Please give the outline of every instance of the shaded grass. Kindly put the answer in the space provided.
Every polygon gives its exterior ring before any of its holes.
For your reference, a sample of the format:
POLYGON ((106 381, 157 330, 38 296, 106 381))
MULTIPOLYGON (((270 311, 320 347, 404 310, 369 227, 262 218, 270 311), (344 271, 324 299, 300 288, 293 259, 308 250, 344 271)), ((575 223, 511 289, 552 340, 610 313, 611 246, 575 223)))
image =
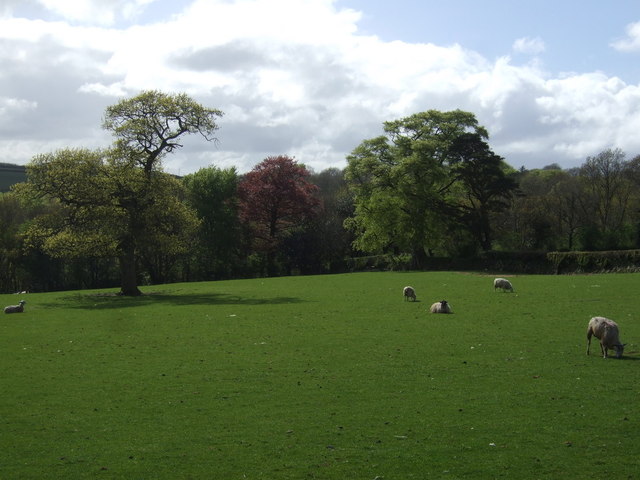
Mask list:
MULTIPOLYGON (((100 291, 28 294, 25 314, 3 316, 0 325, 0 374, 4 394, 0 402, 0 478, 193 478, 247 479, 354 478, 638 478, 635 463, 640 452, 638 398, 639 391, 637 274, 574 276, 520 276, 513 278, 516 294, 493 292, 492 277, 473 274, 409 272, 248 280, 149 287, 142 298, 122 298, 100 291), (606 315, 618 321, 628 354, 621 361, 585 355, 587 321, 593 315, 606 315), (452 304, 454 315, 426 314, 431 303, 445 298, 452 304), (402 286, 414 285, 419 302, 403 302, 402 286)), ((17 303, 16 295, 5 295, 5 304, 17 303)), ((600 352, 596 341, 591 352, 600 352)))

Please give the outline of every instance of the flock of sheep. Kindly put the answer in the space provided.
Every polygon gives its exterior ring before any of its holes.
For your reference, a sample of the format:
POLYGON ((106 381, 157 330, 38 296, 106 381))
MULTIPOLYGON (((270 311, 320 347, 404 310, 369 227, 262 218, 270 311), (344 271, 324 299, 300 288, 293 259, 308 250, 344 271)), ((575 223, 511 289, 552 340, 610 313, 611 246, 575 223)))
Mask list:
MULTIPOLYGON (((625 344, 621 343, 619 337, 619 328, 616 322, 604 317, 598 316, 592 318, 589 322, 587 332, 587 355, 590 355, 590 349, 591 339, 594 335, 600 342, 601 351, 604 358, 608 358, 608 350, 615 350, 616 354, 616 358, 621 358, 623 353, 625 344)), ((453 313, 450 304, 445 300, 433 303, 430 308, 430 313, 453 313)), ((493 283, 495 292, 498 288, 504 291, 514 292, 514 289, 510 281, 504 278, 495 278, 493 283)), ((414 288, 410 286, 406 286, 403 290, 403 296, 405 301, 409 300, 416 301, 417 299, 416 293, 414 288)))

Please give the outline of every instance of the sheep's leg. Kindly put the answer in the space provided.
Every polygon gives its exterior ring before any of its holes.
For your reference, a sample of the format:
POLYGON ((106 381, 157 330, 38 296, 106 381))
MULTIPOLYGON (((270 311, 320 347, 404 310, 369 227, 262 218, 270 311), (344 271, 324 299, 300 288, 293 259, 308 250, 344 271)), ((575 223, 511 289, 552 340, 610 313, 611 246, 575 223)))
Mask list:
POLYGON ((587 346, 587 350, 586 354, 589 355, 590 353, 590 345, 591 341, 592 333, 591 329, 589 327, 587 334, 588 345, 587 346))
POLYGON ((601 341, 601 343, 600 343, 602 354, 603 352, 603 358, 608 358, 608 351, 607 347, 604 346, 601 341))

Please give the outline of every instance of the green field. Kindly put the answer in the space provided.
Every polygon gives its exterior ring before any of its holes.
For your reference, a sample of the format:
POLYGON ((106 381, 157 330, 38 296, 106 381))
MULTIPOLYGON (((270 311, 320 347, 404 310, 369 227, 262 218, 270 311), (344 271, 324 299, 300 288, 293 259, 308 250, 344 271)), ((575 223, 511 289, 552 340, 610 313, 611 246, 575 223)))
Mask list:
POLYGON ((4 306, 26 299, 25 313, 1 316, 0 329, 0 479, 368 479, 638 479, 640 451, 639 274, 511 277, 516 293, 493 292, 492 277, 475 273, 370 273, 164 285, 144 288, 145 297, 125 298, 92 291, 0 296, 4 306), (605 315, 619 322, 622 340, 627 343, 623 360, 601 358, 597 339, 586 357, 586 324, 593 315, 605 315), (430 303, 443 299, 450 301, 454 315, 427 314, 430 303), (406 285, 415 286, 419 302, 403 302, 402 289, 406 285))

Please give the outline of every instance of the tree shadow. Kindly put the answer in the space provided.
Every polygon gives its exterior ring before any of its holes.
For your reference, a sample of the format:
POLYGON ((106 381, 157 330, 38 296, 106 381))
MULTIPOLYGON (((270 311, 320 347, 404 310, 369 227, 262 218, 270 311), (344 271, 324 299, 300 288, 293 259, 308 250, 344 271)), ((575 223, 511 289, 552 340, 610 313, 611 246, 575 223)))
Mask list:
MULTIPOLYGON (((78 309, 104 310, 111 309, 119 309, 161 304, 176 306, 207 305, 270 305, 303 303, 305 300, 293 297, 246 298, 235 295, 210 293, 204 294, 191 294, 187 293, 175 294, 164 292, 151 292, 135 297, 129 297, 116 294, 73 294, 61 298, 67 303, 65 308, 78 309)), ((58 307, 59 303, 53 304, 49 305, 58 307)))

